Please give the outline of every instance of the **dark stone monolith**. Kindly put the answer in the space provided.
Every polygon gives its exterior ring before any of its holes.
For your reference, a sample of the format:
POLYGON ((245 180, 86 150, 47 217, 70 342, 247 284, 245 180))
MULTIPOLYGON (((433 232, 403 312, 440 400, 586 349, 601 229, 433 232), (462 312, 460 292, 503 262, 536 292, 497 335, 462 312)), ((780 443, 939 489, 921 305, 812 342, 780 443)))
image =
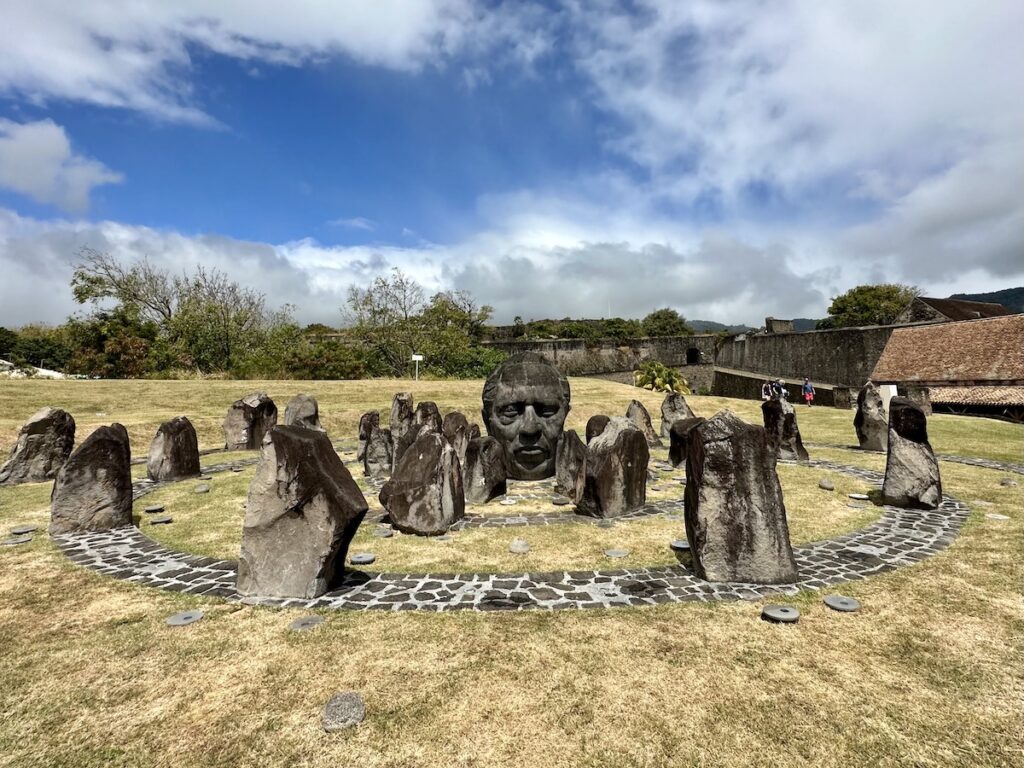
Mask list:
POLYGON ((885 451, 887 447, 888 435, 888 419, 881 394, 872 382, 868 382, 860 391, 857 398, 857 408, 854 420, 854 425, 861 450, 885 451))
POLYGON ((574 502, 582 499, 586 478, 587 447, 575 430, 567 430, 563 433, 558 445, 556 456, 556 489, 574 502))
POLYGON ((266 393, 252 393, 232 404, 228 410, 223 426, 226 450, 255 450, 261 447, 264 435, 277 423, 277 407, 266 393))
POLYGON ((789 402, 781 399, 772 399, 762 403, 762 410, 764 425, 767 435, 770 448, 775 451, 777 459, 800 461, 809 461, 809 456, 803 445, 799 430, 795 409, 789 402))
POLYGON ((594 438, 587 448, 584 491, 577 503, 577 512, 594 517, 609 518, 627 514, 643 506, 646 502, 646 486, 649 458, 649 447, 643 432, 636 427, 632 420, 622 417, 612 417, 600 435, 594 438))
POLYGON ((443 420, 436 403, 429 401, 424 401, 416 405, 413 416, 413 425, 420 430, 425 426, 429 427, 431 432, 442 433, 443 420))
POLYGON ((481 505, 507 493, 507 468, 504 450, 498 440, 488 435, 469 440, 462 472, 466 504, 481 505))
POLYGON ((694 418, 695 415, 689 406, 682 394, 673 392, 668 394, 663 401, 661 408, 661 437, 669 440, 671 427, 677 420, 694 418))
POLYGON ((362 460, 365 476, 373 478, 382 478, 390 475, 394 464, 393 455, 394 448, 392 435, 389 429, 380 429, 377 425, 373 425, 364 447, 362 460))
POLYGON ((289 401, 285 413, 285 425, 303 427, 320 431, 324 431, 320 423, 318 403, 313 396, 306 394, 298 394, 289 401))
POLYGON ((378 411, 372 411, 362 414, 359 421, 358 432, 357 460, 363 460, 366 448, 366 444, 373 429, 379 427, 380 419, 380 415, 378 411))
POLYGON ((70 455, 74 444, 75 422, 69 413, 61 409, 45 407, 33 414, 22 427, 15 445, 7 462, 0 466, 0 485, 11 485, 33 482, 41 482, 54 479, 70 455))
POLYGON ((389 419, 389 428, 395 441, 412 428, 414 408, 412 393, 396 393, 393 398, 389 419))
POLYGON ((150 479, 156 481, 170 481, 199 475, 201 471, 197 434, 189 419, 182 415, 162 424, 159 428, 149 448, 147 464, 147 474, 150 479))
POLYGON ((626 418, 633 422, 636 427, 643 433, 649 447, 662 447, 661 441, 653 428, 650 415, 645 406, 639 401, 634 399, 630 403, 626 412, 626 418))
POLYGON ((460 467, 464 468, 468 443, 472 438, 470 425, 466 417, 459 412, 454 411, 445 415, 442 422, 442 433, 455 450, 460 462, 460 467))
POLYGON ((927 430, 927 419, 921 407, 907 398, 895 397, 890 400, 889 413, 888 452, 882 494, 884 503, 901 507, 933 509, 938 507, 942 499, 941 481, 938 463, 928 439, 927 430))
POLYGON ((674 467, 684 466, 688 454, 689 436, 690 431, 706 421, 702 416, 674 420, 670 432, 669 462, 674 467))
POLYGON ((454 523, 464 517, 465 500, 461 473, 455 451, 439 433, 425 430, 417 440, 407 449, 380 493, 379 500, 386 510, 393 527, 405 533, 421 535, 442 535, 454 523))
POLYGON ((588 446, 595 437, 599 436, 604 430, 610 420, 608 416, 599 414, 592 417, 588 420, 585 429, 585 435, 588 446))
POLYGON ((132 489, 130 445, 127 430, 121 424, 115 423, 109 426, 101 426, 88 436, 70 456, 58 473, 51 496, 51 519, 49 530, 51 535, 101 531, 132 525, 132 489))

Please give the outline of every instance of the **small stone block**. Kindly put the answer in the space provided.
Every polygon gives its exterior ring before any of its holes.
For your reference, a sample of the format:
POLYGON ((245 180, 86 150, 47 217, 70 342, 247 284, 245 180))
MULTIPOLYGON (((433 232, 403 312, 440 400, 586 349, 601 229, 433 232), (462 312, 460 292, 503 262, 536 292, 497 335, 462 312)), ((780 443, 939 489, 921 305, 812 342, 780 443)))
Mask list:
POLYGON ((613 548, 604 551, 606 557, 613 559, 618 559, 626 557, 629 553, 629 549, 619 548, 613 548))
POLYGON ((688 541, 684 539, 680 540, 674 540, 670 543, 670 547, 673 551, 678 552, 690 552, 690 545, 688 541))
POLYGON ((162 525, 169 524, 173 522, 173 517, 164 515, 152 518, 149 521, 150 525, 162 525))
POLYGON ((185 626, 201 620, 204 615, 203 611, 197 610, 191 610, 174 614, 166 619, 167 626, 185 626))
POLYGON ((144 507, 144 514, 156 514, 165 511, 165 506, 161 504, 152 504, 144 507))
POLYGON ((394 536, 394 531, 389 528, 378 528, 373 531, 372 536, 379 538, 390 538, 394 536))
POLYGON ((210 486, 205 484, 201 484, 196 486, 194 490, 195 494, 204 494, 210 492, 210 486))
POLYGON ((362 722, 365 716, 365 704, 361 695, 356 692, 344 692, 335 694, 327 703, 323 711, 322 724, 324 731, 331 733, 341 731, 355 726, 362 722))
POLYGON ((773 623, 796 623, 801 615, 797 609, 789 606, 777 605, 768 605, 763 608, 761 616, 762 619, 773 623))
POLYGON ((354 565, 367 565, 371 564, 375 561, 376 557, 373 553, 358 553, 352 555, 350 558, 350 563, 354 565))
POLYGON ((312 615, 299 618, 290 623, 289 629, 296 632, 303 632, 311 630, 321 624, 325 621, 324 617, 317 615, 312 615))
POLYGON ((828 478, 821 478, 818 485, 820 489, 828 491, 835 491, 835 486, 832 480, 828 478))
POLYGON ((1 541, 0 540, 0 545, 5 546, 15 546, 31 542, 33 537, 29 536, 23 536, 21 537, 11 538, 1 541))
POLYGON ((827 595, 823 600, 825 605, 834 610, 841 612, 855 612, 860 610, 860 602, 853 598, 840 595, 827 595))
POLYGON ((11 528, 11 533, 16 536, 21 536, 33 533, 37 530, 37 526, 27 525, 23 525, 11 528))
POLYGON ((514 538, 509 545, 509 552, 513 554, 525 554, 529 552, 530 548, 528 543, 525 539, 519 538, 514 538))
POLYGON ((564 506, 570 504, 571 500, 567 497, 559 495, 555 495, 551 501, 553 505, 560 506, 564 506))
POLYGON ((870 497, 866 494, 860 493, 851 493, 847 495, 851 499, 863 501, 867 501, 870 497))

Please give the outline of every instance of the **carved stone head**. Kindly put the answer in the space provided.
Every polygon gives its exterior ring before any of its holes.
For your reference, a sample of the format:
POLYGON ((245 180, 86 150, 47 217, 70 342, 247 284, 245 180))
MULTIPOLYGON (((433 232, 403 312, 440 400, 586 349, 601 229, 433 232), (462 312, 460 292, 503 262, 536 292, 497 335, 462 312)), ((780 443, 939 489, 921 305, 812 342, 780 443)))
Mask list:
POLYGON ((554 477, 556 450, 570 406, 570 390, 567 378, 542 356, 527 352, 512 356, 494 370, 484 384, 482 417, 488 433, 502 444, 506 455, 511 479, 537 480, 554 477))

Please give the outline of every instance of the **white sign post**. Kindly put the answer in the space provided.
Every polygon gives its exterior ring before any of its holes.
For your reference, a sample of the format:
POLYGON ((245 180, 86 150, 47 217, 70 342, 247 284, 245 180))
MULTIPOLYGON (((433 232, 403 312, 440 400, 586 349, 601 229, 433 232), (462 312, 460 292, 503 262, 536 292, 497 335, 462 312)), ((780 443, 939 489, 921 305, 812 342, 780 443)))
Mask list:
POLYGON ((418 371, 419 363, 424 359, 423 355, 412 353, 412 360, 415 364, 415 380, 418 380, 418 371))

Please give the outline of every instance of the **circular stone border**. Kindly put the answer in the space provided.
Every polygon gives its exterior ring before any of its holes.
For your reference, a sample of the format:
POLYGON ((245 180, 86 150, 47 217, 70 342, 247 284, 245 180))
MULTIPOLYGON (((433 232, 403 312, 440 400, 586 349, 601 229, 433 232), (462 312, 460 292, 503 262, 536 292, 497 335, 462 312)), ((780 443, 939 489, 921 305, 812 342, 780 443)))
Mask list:
MULTIPOLYGON (((789 585, 765 585, 703 581, 681 565, 619 569, 496 574, 490 573, 425 574, 348 571, 337 588, 317 598, 247 598, 247 604, 312 609, 335 609, 404 611, 564 609, 604 608, 694 601, 751 600, 780 595, 792 596, 803 590, 821 590, 917 563, 945 549, 954 541, 970 512, 966 504, 947 495, 937 510, 903 509, 885 505, 880 518, 859 531, 793 549, 801 580, 789 585)), ((53 541, 73 562, 118 579, 174 591, 239 601, 242 597, 236 592, 237 562, 182 553, 165 548, 131 525, 105 532, 59 535, 53 541)), ((812 461, 801 464, 854 476, 877 486, 884 478, 879 472, 825 461, 812 461)), ((157 484, 147 483, 137 491, 144 493, 157 484)))

